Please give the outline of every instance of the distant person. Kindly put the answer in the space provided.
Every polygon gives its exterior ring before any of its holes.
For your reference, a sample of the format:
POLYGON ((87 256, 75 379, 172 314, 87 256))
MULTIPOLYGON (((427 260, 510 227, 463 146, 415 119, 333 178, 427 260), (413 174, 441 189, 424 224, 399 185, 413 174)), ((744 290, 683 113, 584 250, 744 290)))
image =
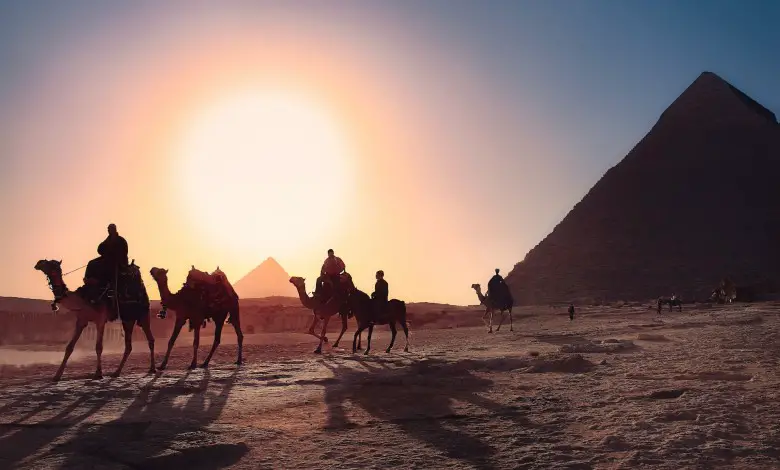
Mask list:
POLYGON ((383 313, 387 305, 389 296, 389 287, 387 281, 384 280, 384 272, 380 270, 376 272, 376 278, 375 289, 371 297, 373 299, 375 312, 379 314, 383 313))
POLYGON ((573 304, 570 304, 569 308, 568 309, 569 316, 571 321, 574 319, 575 311, 573 304))
POLYGON ((345 271, 345 263, 338 257, 336 257, 333 249, 329 249, 327 253, 328 255, 322 266, 320 276, 320 280, 315 291, 315 296, 323 293, 321 289, 317 292, 321 285, 328 281, 330 286, 329 292, 333 292, 339 285, 340 281, 340 274, 345 271))

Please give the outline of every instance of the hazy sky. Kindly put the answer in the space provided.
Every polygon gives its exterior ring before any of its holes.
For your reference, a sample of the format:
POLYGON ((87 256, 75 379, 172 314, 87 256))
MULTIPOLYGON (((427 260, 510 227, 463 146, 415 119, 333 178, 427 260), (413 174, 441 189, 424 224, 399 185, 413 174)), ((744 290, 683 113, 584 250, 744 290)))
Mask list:
MULTIPOLYGON (((268 256, 274 256, 290 274, 314 279, 329 247, 336 249, 362 290, 372 290, 374 270, 385 270, 392 296, 410 301, 476 303, 471 283, 486 283, 496 266, 505 273, 553 228, 609 167, 617 163, 651 127, 663 110, 704 70, 714 71, 770 109, 780 112, 779 1, 691 1, 356 1, 70 2, 38 1, 0 2, 0 228, 0 295, 51 298, 42 274, 32 269, 38 258, 61 258, 67 271, 92 259, 110 221, 116 223, 145 275, 152 266, 169 268, 174 291, 191 265, 212 271, 218 264, 235 281, 268 256)), ((65 278, 72 289, 80 285, 81 272, 65 278)), ((147 275, 151 297, 159 294, 147 275)))

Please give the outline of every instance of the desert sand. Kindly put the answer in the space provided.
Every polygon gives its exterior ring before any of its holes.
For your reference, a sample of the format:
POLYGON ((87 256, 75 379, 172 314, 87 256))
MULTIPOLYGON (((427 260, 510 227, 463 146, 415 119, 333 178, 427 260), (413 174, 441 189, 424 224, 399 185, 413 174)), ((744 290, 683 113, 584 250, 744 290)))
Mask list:
MULTIPOLYGON (((49 382, 61 355, 61 347, 28 355, 17 349, 18 364, 0 363, 0 468, 204 468, 448 468, 512 469, 519 468, 780 468, 780 408, 777 404, 779 343, 777 303, 690 307, 660 315, 644 306, 583 308, 571 323, 564 308, 539 307, 515 309, 514 333, 505 326, 490 336, 480 327, 413 329, 410 353, 403 353, 402 335, 391 354, 383 352, 390 338, 386 327, 377 327, 371 356, 328 347, 322 356, 312 355, 316 340, 303 334, 276 333, 247 335, 247 364, 236 369, 233 335, 228 333, 209 370, 187 371, 191 343, 180 340, 167 370, 156 376, 146 374, 147 346, 139 341, 122 378, 87 379, 94 369, 93 344, 82 343, 60 383, 49 382)), ((104 357, 104 371, 111 372, 120 359, 114 352, 104 357)), ((157 338, 158 363, 168 338, 157 338)), ((202 357, 210 345, 208 337, 200 343, 202 357)))

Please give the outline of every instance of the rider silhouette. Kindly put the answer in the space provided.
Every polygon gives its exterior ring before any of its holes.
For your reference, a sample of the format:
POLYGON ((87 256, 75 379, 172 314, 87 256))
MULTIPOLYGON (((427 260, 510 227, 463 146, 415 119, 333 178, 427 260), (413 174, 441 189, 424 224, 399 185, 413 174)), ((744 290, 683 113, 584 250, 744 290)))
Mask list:
POLYGON ((100 243, 97 249, 99 255, 105 260, 105 264, 107 268, 111 273, 115 273, 118 268, 128 265, 128 245, 126 240, 118 234, 116 225, 112 223, 107 227, 108 235, 106 239, 100 243))
MULTIPOLYGON (((102 297, 106 283, 113 288, 116 294, 119 275, 119 271, 128 265, 128 245, 126 240, 119 235, 115 223, 107 226, 108 234, 107 238, 98 245, 97 251, 100 256, 88 264, 85 276, 85 283, 88 287, 89 296, 92 303, 98 302, 102 297)), ((116 296, 114 300, 116 303, 116 296)))
POLYGON ((330 296, 340 284, 340 274, 345 271, 345 263, 338 257, 336 257, 333 249, 329 249, 327 257, 323 263, 315 291, 315 296, 330 296), (330 288, 325 288, 325 283, 327 280, 330 288))
POLYGON ((501 271, 497 268, 495 271, 495 275, 489 280, 488 285, 488 289, 487 294, 490 295, 491 293, 495 296, 504 294, 504 290, 505 282, 502 276, 498 273, 501 271))
POLYGON ((387 281, 384 280, 384 272, 380 270, 376 272, 376 280, 375 289, 371 297, 373 300, 375 312, 380 315, 384 310, 388 302, 389 292, 389 287, 387 281))

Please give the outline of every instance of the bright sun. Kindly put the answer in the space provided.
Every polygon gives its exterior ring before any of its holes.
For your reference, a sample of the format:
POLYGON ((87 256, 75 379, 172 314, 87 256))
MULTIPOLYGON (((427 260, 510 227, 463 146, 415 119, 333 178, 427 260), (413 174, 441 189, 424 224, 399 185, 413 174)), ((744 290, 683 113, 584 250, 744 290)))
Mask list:
POLYGON ((292 253, 318 239, 327 246, 327 240, 322 240, 340 221, 352 184, 353 157, 346 133, 324 107, 302 95, 293 92, 274 90, 251 90, 229 95, 202 109, 192 117, 177 140, 175 173, 178 184, 177 192, 194 223, 221 249, 228 249, 239 255, 265 254, 278 256, 292 253))

